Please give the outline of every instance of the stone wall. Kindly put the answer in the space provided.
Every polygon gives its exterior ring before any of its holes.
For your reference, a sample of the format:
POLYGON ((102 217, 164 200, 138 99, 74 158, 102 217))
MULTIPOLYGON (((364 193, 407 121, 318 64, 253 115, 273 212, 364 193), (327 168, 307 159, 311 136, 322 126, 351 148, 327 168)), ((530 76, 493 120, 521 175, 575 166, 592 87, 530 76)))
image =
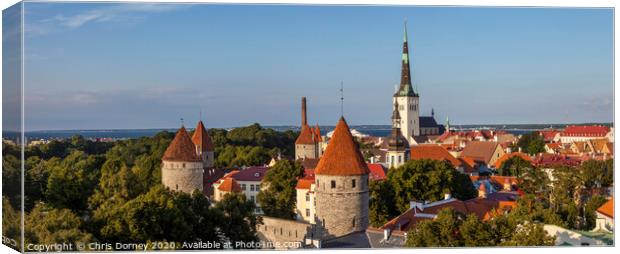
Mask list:
POLYGON ((162 164, 162 181, 163 185, 174 191, 178 191, 190 193, 197 189, 203 193, 203 177, 204 171, 202 167, 203 166, 202 162, 176 162, 164 161, 162 164))
POLYGON ((307 240, 314 238, 317 233, 315 233, 312 225, 306 222, 276 218, 272 217, 262 216, 262 224, 257 226, 257 230, 259 238, 268 244, 266 248, 283 249, 290 249, 301 248, 306 245, 307 240))
POLYGON ((316 175, 316 211, 317 219, 316 224, 325 229, 323 239, 330 239, 336 237, 343 236, 353 232, 363 231, 368 227, 369 221, 368 214, 369 204, 368 175, 352 176, 338 176, 316 175), (335 188, 332 188, 332 180, 335 184, 335 188), (355 187, 353 187, 353 181, 355 181, 355 187))
POLYGON ((300 159, 309 158, 313 159, 317 158, 318 149, 317 145, 311 144, 296 144, 295 147, 295 159, 300 159))

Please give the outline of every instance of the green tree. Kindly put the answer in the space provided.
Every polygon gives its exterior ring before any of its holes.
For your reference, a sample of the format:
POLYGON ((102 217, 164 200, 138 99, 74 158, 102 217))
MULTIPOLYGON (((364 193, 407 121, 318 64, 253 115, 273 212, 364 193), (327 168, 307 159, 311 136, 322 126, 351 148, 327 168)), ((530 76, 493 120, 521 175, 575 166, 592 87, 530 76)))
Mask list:
POLYGON ((493 235, 489 225, 480 221, 478 217, 474 214, 469 214, 463 222, 460 227, 459 232, 463 239, 463 245, 468 247, 485 246, 494 246, 496 242, 493 235))
POLYGON ((455 197, 459 199, 464 200, 475 197, 476 192, 471 181, 468 177, 461 174, 449 163, 445 161, 423 159, 421 160, 412 160, 397 169, 391 169, 388 174, 388 180, 394 192, 394 203, 399 212, 403 212, 409 209, 409 200, 432 201, 437 201, 442 199, 446 193, 450 193, 455 197))
POLYGON ((501 246, 555 246, 555 236, 549 236, 543 228, 543 225, 529 222, 525 222, 516 226, 512 236, 509 240, 504 242, 500 243, 501 246))
POLYGON ((513 156, 502 163, 498 171, 499 174, 505 176, 516 176, 520 177, 522 173, 523 172, 527 169, 533 168, 532 164, 528 161, 518 156, 513 156))
POLYGON ((216 203, 215 208, 222 213, 221 226, 221 232, 225 235, 226 239, 233 243, 232 246, 235 247, 235 242, 250 242, 258 240, 256 228, 256 225, 260 223, 259 219, 253 214, 255 206, 253 202, 246 200, 245 195, 236 193, 229 193, 224 195, 223 199, 216 203))
POLYGON ((259 193, 257 197, 258 202, 265 215, 275 217, 287 219, 295 219, 295 214, 294 210, 296 205, 296 191, 297 179, 303 177, 304 170, 299 162, 293 162, 286 160, 279 160, 276 164, 267 171, 262 184, 266 186, 259 193))
POLYGON ((18 250, 20 249, 21 229, 21 217, 19 212, 15 210, 7 198, 3 196, 2 199, 2 236, 7 238, 7 240, 2 242, 6 245, 14 249, 18 250))
POLYGON ((394 192, 391 188, 390 182, 386 181, 370 181, 369 188, 370 192, 369 205, 369 218, 370 224, 374 227, 379 227, 387 223, 389 219, 393 217, 398 215, 398 211, 396 209, 392 200, 394 200, 394 192))
POLYGON ((24 234, 26 243, 43 244, 71 243, 75 246, 78 243, 85 243, 92 242, 93 238, 92 235, 82 230, 82 220, 69 209, 56 209, 48 207, 42 204, 37 204, 27 216, 25 220, 25 230, 24 234))
POLYGON ((537 132, 530 132, 532 133, 523 134, 519 139, 517 143, 517 146, 522 149, 522 151, 531 155, 540 153, 545 152, 544 145, 545 147, 544 138, 537 132))
POLYGON ((103 162, 103 156, 88 155, 83 152, 76 150, 64 159, 59 165, 55 165, 49 169, 49 176, 45 195, 46 199, 53 208, 68 208, 74 211, 86 210, 89 196, 93 193, 93 187, 97 184, 100 174, 100 168, 103 162))
POLYGON ((586 161, 579 166, 579 169, 581 173, 581 178, 583 179, 585 187, 589 189, 596 187, 609 187, 613 182, 613 160, 600 161, 591 159, 586 161))
POLYGON ((463 246, 463 240, 459 232, 459 228, 462 223, 462 216, 458 214, 451 208, 445 208, 440 211, 434 220, 422 221, 413 229, 409 231, 405 246, 410 247, 456 247, 463 246))

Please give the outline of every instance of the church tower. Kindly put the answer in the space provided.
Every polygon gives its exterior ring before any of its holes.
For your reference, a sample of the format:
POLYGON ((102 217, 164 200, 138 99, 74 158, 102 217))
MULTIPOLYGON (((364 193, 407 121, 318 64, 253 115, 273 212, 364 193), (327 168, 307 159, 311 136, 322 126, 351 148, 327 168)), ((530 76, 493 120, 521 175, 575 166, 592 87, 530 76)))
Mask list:
POLYGON ((346 235, 355 232, 363 231, 367 229, 369 222, 369 170, 344 118, 341 117, 335 129, 328 145, 315 170, 316 216, 315 223, 322 228, 324 233, 322 238, 325 240, 346 235))
POLYGON ((202 121, 200 120, 197 125, 192 138, 192 142, 194 143, 196 152, 201 159, 203 163, 203 168, 208 169, 214 167, 214 158, 215 160, 214 151, 214 147, 206 129, 202 121))
POLYGON ((416 91, 414 91, 411 80, 411 76, 409 56, 407 32, 406 23, 405 25, 402 57, 401 78, 400 85, 393 97, 393 104, 398 106, 397 110, 398 110, 401 117, 401 122, 400 127, 402 135, 406 138, 411 145, 416 144, 416 143, 413 137, 420 135, 419 108, 419 97, 416 91))
POLYGON ((397 101, 394 105, 394 108, 392 116, 392 130, 391 134, 388 138, 388 150, 386 154, 386 161, 389 168, 397 168, 403 164, 408 161, 409 148, 409 144, 406 138, 401 135, 401 119, 398 108, 398 104, 397 101))
POLYGON ((175 137, 166 150, 162 158, 161 172, 162 182, 164 186, 174 191, 179 191, 187 193, 191 193, 195 190, 203 191, 203 177, 204 171, 203 166, 203 162, 196 152, 195 146, 185 128, 182 126, 177 132, 175 137))

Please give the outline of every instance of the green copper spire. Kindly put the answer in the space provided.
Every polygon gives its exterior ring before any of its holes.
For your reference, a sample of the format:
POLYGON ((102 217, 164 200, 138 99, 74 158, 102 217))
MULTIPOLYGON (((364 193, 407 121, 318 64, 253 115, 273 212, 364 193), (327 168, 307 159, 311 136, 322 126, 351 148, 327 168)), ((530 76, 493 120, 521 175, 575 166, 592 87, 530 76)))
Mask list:
POLYGON ((394 96, 403 97, 403 96, 408 97, 416 97, 418 96, 417 92, 413 88, 411 82, 410 66, 408 44, 407 25, 405 20, 404 29, 403 49, 402 56, 401 78, 401 82, 398 90, 394 96))

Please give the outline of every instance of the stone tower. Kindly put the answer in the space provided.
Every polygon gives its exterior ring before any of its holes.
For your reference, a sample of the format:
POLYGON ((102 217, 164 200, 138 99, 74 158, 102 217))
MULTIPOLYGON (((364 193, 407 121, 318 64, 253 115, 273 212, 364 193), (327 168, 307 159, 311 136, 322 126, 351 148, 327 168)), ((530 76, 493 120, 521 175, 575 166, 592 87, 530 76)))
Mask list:
POLYGON ((389 168, 396 168, 404 164, 408 160, 409 148, 408 140, 401 135, 401 119, 398 108, 398 104, 397 101, 394 105, 394 108, 392 116, 392 130, 391 134, 388 138, 388 150, 386 156, 386 161, 389 168))
POLYGON ((366 230, 369 223, 368 211, 369 207, 369 170, 344 118, 340 118, 328 145, 315 170, 316 198, 316 224, 322 228, 324 233, 323 239, 328 239, 366 230))
POLYGON ((192 193, 196 189, 203 193, 203 177, 204 171, 203 166, 203 162, 199 156, 197 155, 195 146, 185 128, 181 127, 177 132, 175 137, 166 150, 162 158, 162 181, 163 185, 174 191, 179 191, 188 193, 192 193))
POLYGON ((203 163, 203 169, 209 169, 214 167, 214 161, 215 157, 214 152, 214 147, 207 131, 202 121, 199 121, 192 137, 192 141, 195 146, 195 150, 197 154, 201 159, 203 163))
POLYGON ((295 142, 295 160, 312 159, 318 159, 322 153, 320 132, 317 125, 315 130, 309 126, 307 120, 306 97, 302 97, 301 112, 301 130, 299 135, 295 142))
POLYGON ((420 135, 419 110, 419 96, 416 91, 414 91, 411 80, 411 76, 408 45, 406 23, 405 25, 402 57, 401 78, 400 86, 393 97, 393 105, 399 105, 397 109, 400 114, 402 122, 400 127, 402 135, 408 140, 409 144, 417 144, 412 137, 420 135))

